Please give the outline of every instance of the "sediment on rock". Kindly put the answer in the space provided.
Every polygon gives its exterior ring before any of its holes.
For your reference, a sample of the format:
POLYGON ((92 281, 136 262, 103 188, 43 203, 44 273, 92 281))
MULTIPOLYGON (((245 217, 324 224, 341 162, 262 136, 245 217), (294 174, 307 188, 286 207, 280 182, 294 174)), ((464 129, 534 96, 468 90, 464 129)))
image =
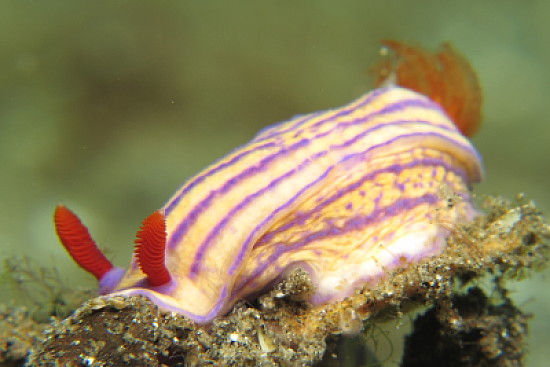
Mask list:
MULTIPOLYGON (((503 287, 507 278, 521 278, 528 269, 539 269, 546 264, 550 231, 536 207, 522 198, 512 202, 490 197, 484 203, 486 214, 467 225, 453 228, 446 250, 439 256, 389 272, 385 278, 374 284, 369 284, 344 301, 320 307, 310 307, 306 300, 312 286, 305 272, 297 271, 271 291, 250 302, 239 302, 227 316, 216 319, 210 326, 198 326, 182 316, 160 312, 156 306, 146 298, 99 297, 87 301, 69 317, 50 325, 38 343, 33 344, 27 366, 144 366, 296 366, 310 366, 321 361, 328 342, 343 335, 359 335, 370 322, 395 318, 418 306, 435 306, 442 333, 450 334, 477 328, 489 333, 487 337, 478 339, 482 353, 473 355, 494 358, 499 353, 516 353, 515 360, 521 361, 522 336, 526 331, 526 316, 514 307, 501 308, 486 301, 477 313, 466 312, 457 305, 468 305, 467 296, 476 291, 473 287, 477 278, 489 274, 503 287), (514 329, 516 334, 515 345, 491 344, 490 334, 514 329), (453 323, 459 316, 462 330, 453 323)), ((423 323, 419 320, 414 327, 420 330, 423 323)), ((448 347, 458 340, 449 337, 448 347)))

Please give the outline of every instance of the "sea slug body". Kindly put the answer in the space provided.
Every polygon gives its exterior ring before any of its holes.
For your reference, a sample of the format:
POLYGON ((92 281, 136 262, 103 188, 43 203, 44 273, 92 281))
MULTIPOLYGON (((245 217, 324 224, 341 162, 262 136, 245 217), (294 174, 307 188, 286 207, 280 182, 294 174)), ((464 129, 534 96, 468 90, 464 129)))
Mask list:
POLYGON ((263 130, 254 139, 213 164, 188 181, 151 217, 147 219, 138 235, 136 252, 127 272, 112 266, 101 254, 77 218, 62 205, 56 211, 56 227, 62 242, 80 265, 98 277, 102 294, 145 295, 164 309, 180 313, 199 323, 206 323, 227 312, 236 301, 265 290, 298 266, 308 272, 316 288, 310 303, 319 304, 341 300, 368 282, 376 281, 389 271, 441 253, 453 224, 471 220, 476 214, 469 192, 470 184, 481 179, 482 169, 479 155, 439 103, 413 90, 389 84, 375 90, 342 107, 296 117, 263 130), (448 193, 461 199, 449 206, 448 193))

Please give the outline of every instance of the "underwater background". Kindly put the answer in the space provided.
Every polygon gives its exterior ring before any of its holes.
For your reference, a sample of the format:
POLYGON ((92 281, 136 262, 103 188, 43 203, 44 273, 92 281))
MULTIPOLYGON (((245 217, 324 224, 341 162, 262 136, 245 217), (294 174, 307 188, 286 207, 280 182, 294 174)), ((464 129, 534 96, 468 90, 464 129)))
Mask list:
MULTIPOLYGON (((51 220, 55 205, 62 202, 77 212, 116 265, 127 267, 133 248, 133 239, 142 219, 161 206, 186 179, 235 147, 249 140, 260 128, 298 114, 339 106, 373 88, 368 69, 379 59, 380 39, 387 38, 417 43, 433 50, 443 41, 450 41, 477 70, 484 92, 483 123, 473 142, 485 160, 485 180, 473 188, 476 194, 496 194, 511 198, 522 191, 548 215, 550 211, 550 123, 548 115, 550 88, 550 42, 550 2, 542 1, 343 1, 320 0, 315 2, 277 1, 200 2, 94 1, 0 1, 0 259, 28 256, 38 265, 56 268, 68 287, 95 287, 92 277, 79 270, 57 241, 51 220)), ((518 307, 535 315, 530 324, 527 366, 540 366, 550 358, 550 290, 547 283, 549 269, 517 284, 509 283, 518 307)), ((387 365, 397 365, 401 340, 397 337, 387 365)), ((0 303, 8 303, 14 294, 3 290, 0 303)))

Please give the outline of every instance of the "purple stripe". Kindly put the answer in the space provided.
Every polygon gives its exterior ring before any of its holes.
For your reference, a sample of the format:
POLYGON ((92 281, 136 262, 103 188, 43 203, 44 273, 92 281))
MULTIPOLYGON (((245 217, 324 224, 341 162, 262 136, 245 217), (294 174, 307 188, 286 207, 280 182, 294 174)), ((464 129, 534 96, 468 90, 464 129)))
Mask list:
POLYGON ((209 322, 221 313, 223 307, 229 305, 228 298, 228 286, 226 283, 222 289, 221 293, 214 307, 205 315, 201 315, 190 312, 188 310, 173 306, 163 301, 158 297, 157 298, 156 293, 144 288, 140 288, 128 289, 124 294, 129 296, 138 295, 144 296, 150 299, 158 306, 163 309, 182 314, 188 317, 195 322, 200 323, 205 323, 209 322))
MULTIPOLYGON (((180 223, 176 227, 169 240, 168 247, 170 248, 176 245, 183 237, 196 221, 200 215, 210 204, 217 195, 225 193, 242 180, 253 174, 261 173, 269 169, 268 164, 281 156, 286 155, 301 147, 308 145, 310 140, 308 139, 303 139, 287 148, 282 148, 276 153, 263 158, 258 164, 248 167, 237 175, 225 182, 221 188, 210 192, 205 199, 198 203, 180 223)), ((341 148, 345 147, 354 142, 359 138, 367 134, 382 128, 387 125, 376 125, 375 127, 366 130, 357 136, 341 144, 329 147, 329 149, 341 148)), ((310 161, 323 155, 329 150, 319 152, 307 160, 310 161)), ((408 124, 412 122, 400 121, 398 122, 393 122, 392 125, 403 124, 408 124)), ((332 132, 333 131, 327 131, 316 136, 317 138, 332 132)), ((393 139, 385 143, 391 143, 396 139, 393 139)), ((386 144, 373 146, 375 148, 386 144)), ((412 123, 417 123, 415 120, 412 123)))
MULTIPOLYGON (((287 155, 296 149, 305 146, 309 144, 310 139, 303 139, 287 148, 282 148, 277 152, 271 155, 264 157, 259 163, 244 170, 240 173, 224 183, 220 189, 211 191, 208 196, 195 206, 177 227, 169 241, 169 247, 172 247, 180 241, 188 230, 195 222, 203 210, 207 208, 216 195, 227 192, 231 188, 242 180, 252 174, 263 172, 269 169, 269 163, 282 156, 287 155)), ((330 146, 329 149, 343 148, 352 144, 366 135, 390 125, 403 125, 420 123, 416 120, 411 121, 397 121, 391 122, 381 125, 377 125, 360 133, 353 138, 341 144, 330 146)), ((454 143, 477 157, 477 153, 471 146, 462 144, 453 140, 454 143)), ((338 125, 333 129, 317 135, 313 139, 326 136, 335 130, 341 125, 338 125)), ((437 135, 444 139, 449 140, 440 134, 434 133, 410 134, 409 136, 416 135, 437 135)), ((387 144, 391 144, 396 139, 390 139, 387 144)), ((324 150, 321 155, 327 154, 324 150)), ((377 145, 373 147, 384 146, 382 145, 377 145)), ((212 173, 211 171, 206 176, 212 173)), ((176 199, 173 203, 175 205, 176 199)))
MULTIPOLYGON (((202 260, 212 241, 220 232, 236 213, 241 210, 259 196, 267 191, 272 189, 284 179, 288 178, 295 174, 298 170, 310 164, 322 155, 326 154, 326 150, 317 153, 308 159, 304 160, 298 167, 291 170, 271 181, 269 185, 262 188, 253 194, 249 195, 242 201, 228 212, 224 217, 209 233, 206 239, 200 245, 193 262, 190 272, 190 277, 195 277, 198 273, 202 260)), ((412 133, 414 134, 402 135, 380 144, 371 147, 363 152, 344 157, 340 162, 347 159, 352 156, 356 157, 360 155, 365 155, 375 149, 386 146, 400 139, 417 136, 437 136, 442 139, 453 142, 454 141, 438 133, 412 133)), ((246 252, 246 248, 240 250, 238 255, 231 267, 233 272, 236 266, 242 261, 242 253, 246 252)), ((248 247, 251 243, 246 243, 241 246, 248 247)), ((283 210, 280 207, 275 210, 283 210)), ((332 169, 332 166, 327 169, 332 169)), ((258 230, 255 227, 254 231, 258 230)), ((191 217, 195 219, 196 217, 191 217)))
MULTIPOLYGON (((272 142, 252 149, 246 150, 234 157, 229 161, 219 166, 213 168, 209 171, 202 174, 194 178, 181 193, 168 204, 165 209, 165 214, 169 215, 185 194, 195 186, 203 181, 209 176, 228 166, 233 164, 254 151, 259 148, 272 147, 276 145, 272 142)), ((279 122, 274 125, 269 126, 258 132, 255 138, 250 143, 255 143, 292 130, 318 116, 332 110, 327 110, 325 111, 320 111, 308 114, 302 119, 287 129, 276 131, 260 139, 257 139, 258 136, 265 132, 278 126, 281 126, 293 120, 294 118, 285 121, 279 122)), ((380 95, 387 91, 384 89, 379 89, 370 93, 360 105, 341 110, 340 112, 332 115, 320 121, 325 121, 349 114, 357 108, 371 102, 380 95)))
MULTIPOLYGON (((309 121, 313 118, 325 113, 336 112, 319 121, 313 126, 317 126, 323 123, 349 114, 357 109, 373 102, 382 95, 393 89, 394 88, 389 87, 387 88, 382 88, 376 89, 365 96, 359 97, 359 99, 347 104, 344 106, 317 112, 308 115, 307 118, 299 121, 287 128, 275 131, 271 134, 264 137, 260 140, 271 138, 271 137, 289 132, 295 129, 309 121), (365 99, 358 104, 356 104, 361 99, 365 99)), ((293 119, 274 124, 281 126, 293 119)), ((270 128, 276 127, 272 125, 270 128)))
POLYGON ((405 170, 420 166, 442 166, 446 171, 451 172, 463 178, 467 182, 464 170, 450 165, 440 159, 432 158, 425 158, 405 164, 396 164, 380 169, 371 172, 363 176, 358 180, 343 188, 342 188, 319 204, 313 209, 304 213, 299 217, 278 228, 278 229, 267 234, 260 239, 254 246, 255 249, 265 245, 276 235, 289 229, 294 226, 301 225, 314 214, 319 212, 329 205, 333 203, 348 193, 357 189, 362 186, 365 182, 370 181, 380 174, 390 172, 398 174, 405 170))
POLYGON ((293 203, 305 192, 314 186, 319 182, 326 178, 334 166, 332 166, 316 179, 305 186, 295 195, 282 205, 276 209, 263 220, 252 230, 247 238, 241 247, 241 249, 235 260, 231 266, 229 270, 229 275, 233 275, 234 272, 241 263, 247 251, 251 244, 253 239, 259 231, 267 224, 280 212, 291 205, 293 203))
MULTIPOLYGON (((403 110, 412 107, 421 107, 427 110, 434 110, 439 112, 446 116, 447 116, 440 106, 429 100, 416 98, 414 99, 404 99, 397 102, 386 105, 382 108, 371 113, 349 121, 342 121, 337 123, 337 127, 357 125, 358 124, 368 123, 372 119, 378 116, 403 110)), ((458 132, 457 128, 451 121, 451 126, 436 124, 431 121, 425 120, 413 120, 415 121, 425 123, 429 125, 449 131, 458 132)), ((310 126, 307 126, 306 129, 316 129, 326 123, 330 123, 334 122, 327 119, 324 119, 310 126)), ((302 132, 305 130, 298 130, 297 134, 302 132)), ((383 124, 384 125, 392 124, 388 122, 383 124)))
MULTIPOLYGON (((260 161, 256 165, 250 166, 229 180, 224 183, 222 187, 216 190, 212 190, 205 199, 204 199, 194 207, 180 224, 176 228, 169 241, 169 247, 172 247, 180 241, 188 230, 196 221, 200 215, 210 204, 217 195, 225 193, 230 190, 233 186, 237 185, 241 180, 253 174, 260 173, 268 169, 267 164, 269 163, 280 155, 289 151, 289 149, 280 149, 277 153, 266 157, 260 161)), ((292 149, 300 147, 308 144, 308 139, 302 139, 291 147, 292 149)))
MULTIPOLYGON (((199 184, 203 182, 206 178, 219 171, 235 163, 245 157, 249 154, 259 149, 272 148, 278 145, 274 142, 270 142, 242 151, 233 157, 228 161, 219 165, 204 173, 194 177, 180 193, 170 203, 166 205, 165 210, 165 216, 169 215, 172 211, 177 205, 180 201, 182 197, 194 187, 199 184)), ((225 156, 219 160, 221 160, 227 156, 225 156)))
POLYGON ((335 236, 339 236, 348 232, 360 230, 375 223, 385 220, 391 216, 395 216, 405 211, 407 211, 425 203, 432 204, 440 200, 435 194, 426 194, 421 197, 415 198, 404 198, 400 199, 388 206, 379 208, 367 215, 354 217, 348 220, 342 228, 330 228, 308 235, 302 240, 291 245, 278 245, 276 250, 270 255, 268 259, 261 261, 255 271, 248 276, 248 280, 243 284, 240 284, 233 289, 233 293, 237 293, 259 275, 264 272, 267 267, 272 265, 282 254, 292 251, 296 251, 314 241, 335 236))
MULTIPOLYGON (((337 123, 333 129, 315 136, 312 139, 324 136, 336 129, 344 126, 348 126, 365 123, 379 115, 394 112, 409 107, 423 107, 434 110, 441 111, 441 108, 436 104, 428 100, 410 99, 406 99, 387 105, 383 108, 368 115, 349 121, 344 121, 337 123)), ((165 216, 169 215, 181 200, 185 194, 208 177, 225 168, 235 163, 259 149, 278 146, 275 142, 268 142, 268 143, 249 149, 243 151, 234 157, 229 161, 217 166, 213 167, 208 171, 192 179, 182 191, 169 203, 165 207, 165 216)), ((359 105, 326 118, 311 126, 316 127, 327 122, 332 122, 334 118, 346 115, 365 104, 372 102, 374 98, 388 91, 390 89, 380 89, 375 91, 368 95, 364 102, 359 105)), ((270 135, 271 138, 286 132, 291 131, 308 120, 308 117, 291 128, 276 132, 270 135)), ((457 131, 456 128, 452 128, 442 125, 437 125, 429 121, 416 121, 420 123, 425 123, 440 128, 451 131, 457 131)), ((257 141, 253 140, 246 144, 255 143, 267 139, 268 136, 257 141)), ((383 124, 388 125, 389 123, 383 124)))
MULTIPOLYGON (((281 134, 286 132, 291 131, 318 116, 333 110, 339 112, 330 116, 320 121, 323 122, 339 117, 347 115, 359 107, 361 107, 371 102, 376 98, 388 91, 384 87, 368 94, 364 101, 360 104, 346 109, 329 109, 308 114, 287 129, 275 131, 273 133, 259 139, 257 137, 271 129, 281 126, 295 119, 295 117, 269 126, 259 131, 250 143, 255 143, 281 134)), ((173 201, 166 206, 165 213, 167 216, 180 201, 182 196, 206 178, 229 165, 233 164, 250 153, 255 151, 255 149, 276 146, 272 142, 240 153, 229 161, 208 171, 197 177, 191 182, 188 185, 173 201)), ((352 106, 353 103, 347 104, 352 106)))
MULTIPOLYGON (((233 217, 237 213, 250 204, 254 200, 266 192, 275 188, 278 184, 292 176, 304 167, 309 165, 310 161, 306 160, 305 162, 273 180, 269 184, 253 194, 247 196, 237 205, 228 212, 221 221, 219 221, 209 233, 207 237, 201 244, 196 252, 195 258, 191 267, 189 276, 192 280, 198 274, 201 262, 209 246, 214 239, 233 217)), ((315 182, 321 179, 328 173, 326 173, 314 181, 315 182)), ((312 184, 311 182, 308 186, 312 184)), ((306 186, 304 190, 308 187, 306 186)))
MULTIPOLYGON (((225 182, 221 189, 211 191, 206 198, 196 205, 180 224, 177 227, 170 240, 169 247, 173 246, 180 241, 191 226, 196 220, 200 214, 210 203, 214 197, 220 193, 226 192, 234 185, 251 174, 261 172, 268 169, 268 163, 283 155, 287 154, 298 148, 308 145, 310 140, 324 137, 346 125, 364 123, 376 115, 390 111, 400 110, 410 106, 420 105, 424 106, 426 101, 415 100, 404 100, 392 105, 387 106, 381 110, 379 110, 372 114, 347 122, 336 123, 334 128, 325 132, 321 133, 310 139, 303 139, 287 148, 284 147, 277 152, 264 158, 257 164, 246 169, 236 176, 225 182)), ((366 130, 344 143, 339 145, 332 146, 329 148, 340 148, 352 144, 367 134, 390 125, 396 125, 414 123, 425 123, 448 131, 449 127, 435 125, 430 122, 420 122, 415 120, 413 121, 397 121, 385 123, 366 130)), ((193 182, 186 187, 174 200, 169 206, 172 209, 180 200, 184 192, 186 192, 197 182, 193 182)), ((221 169, 220 165, 202 176, 204 177, 208 176, 221 169)), ((471 146, 467 147, 455 141, 455 144, 460 145, 477 155, 471 146)), ((229 166, 229 162, 226 162, 223 167, 229 166)), ((427 105, 433 106, 434 102, 427 105)), ((449 130, 456 131, 456 128, 449 130)), ((247 151, 252 152, 253 150, 247 151)))
POLYGON ((289 119, 272 124, 269 125, 263 128, 259 131, 257 133, 251 141, 252 142, 257 142, 268 139, 283 132, 290 131, 296 127, 308 122, 314 118, 326 113, 331 110, 323 110, 315 112, 302 115, 298 115, 294 116, 289 119), (288 124, 297 119, 292 126, 284 130, 280 129, 283 125, 288 124), (261 135, 266 134, 265 137, 261 135), (268 135, 267 133, 271 131, 268 135), (279 130, 276 129, 279 128, 279 130))
MULTIPOLYGON (((381 115, 403 110, 412 107, 422 107, 428 110, 436 110, 441 112, 441 108, 433 102, 428 100, 410 99, 400 100, 399 102, 387 105, 381 109, 366 115, 347 121, 337 121, 333 128, 310 138, 310 139, 314 139, 325 136, 335 131, 346 127, 368 123, 371 120, 381 115)), ((439 129, 455 133, 459 133, 457 127, 451 122, 450 126, 443 124, 437 124, 432 121, 415 119, 416 120, 399 120, 382 123, 370 129, 365 130, 360 136, 363 136, 372 131, 392 125, 398 125, 410 123, 416 123, 428 125, 439 129)), ((328 121, 325 119, 305 128, 308 130, 313 130, 319 128, 320 125, 328 123, 333 123, 336 121, 328 121)), ((306 130, 297 130, 294 136, 298 136, 306 130)), ((272 136, 275 137, 276 133, 272 136)))
MULTIPOLYGON (((433 132, 427 132, 425 133, 415 133, 399 135, 382 143, 372 146, 365 151, 352 154, 344 157, 344 158, 338 162, 341 163, 346 160, 363 155, 372 150, 374 150, 388 146, 403 138, 420 137, 425 137, 430 136, 437 137, 450 143, 476 157, 477 162, 480 162, 478 152, 469 144, 464 144, 452 138, 449 138, 439 133, 433 132)), ((375 128, 365 131, 353 138, 341 144, 331 146, 330 149, 345 147, 353 143, 357 140, 357 137, 363 136, 373 131, 386 126, 384 125, 377 125, 375 128)), ((391 125, 397 125, 411 123, 409 122, 403 122, 392 122, 391 125)), ((478 172, 471 180, 477 180, 479 175, 478 172)), ((469 180, 465 180, 469 182, 469 180)))

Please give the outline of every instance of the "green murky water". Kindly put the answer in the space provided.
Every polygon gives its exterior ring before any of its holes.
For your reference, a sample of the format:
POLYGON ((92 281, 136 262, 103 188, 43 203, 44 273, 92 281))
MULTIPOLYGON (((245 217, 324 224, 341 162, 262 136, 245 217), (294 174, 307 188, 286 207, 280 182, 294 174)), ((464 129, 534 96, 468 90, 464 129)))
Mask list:
MULTIPOLYGON (((74 266, 54 236, 51 217, 54 205, 63 201, 80 214, 117 264, 127 266, 132 249, 133 236, 142 218, 161 205, 184 180, 237 145, 249 139, 259 128, 294 115, 344 104, 372 86, 366 70, 377 59, 378 41, 384 37, 417 42, 431 48, 448 40, 470 60, 479 74, 485 94, 484 123, 474 140, 485 161, 487 179, 474 190, 479 193, 496 193, 511 197, 523 191, 545 211, 550 213, 550 123, 546 110, 550 93, 550 47, 546 36, 550 30, 550 3, 542 1, 457 2, 445 1, 370 1, 332 2, 246 1, 220 5, 213 2, 69 2, 3 1, 0 5, 0 226, 1 258, 23 253, 59 270, 69 285, 94 284, 74 266)), ((550 292, 545 281, 548 271, 514 287, 517 305, 536 314, 530 328, 528 366, 538 366, 550 357, 547 343, 550 327, 550 292)))

